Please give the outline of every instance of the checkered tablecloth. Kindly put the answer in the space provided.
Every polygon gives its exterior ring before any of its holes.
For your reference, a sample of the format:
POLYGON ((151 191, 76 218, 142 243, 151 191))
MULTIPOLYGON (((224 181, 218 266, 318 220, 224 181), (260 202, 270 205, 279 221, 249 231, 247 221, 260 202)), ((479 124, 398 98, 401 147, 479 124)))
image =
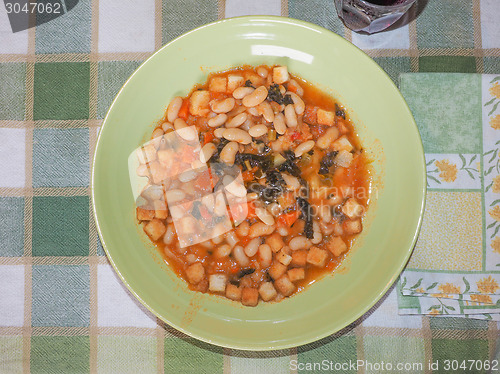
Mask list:
MULTIPOLYGON (((500 360, 500 354, 496 346, 500 326, 495 322, 465 319, 398 315, 397 295, 394 288, 362 318, 336 334, 312 344, 287 350, 262 353, 231 350, 208 345, 187 337, 162 323, 135 301, 120 283, 104 255, 91 214, 89 170, 96 139, 105 112, 121 85, 139 64, 165 43, 197 26, 222 18, 252 14, 282 15, 309 21, 334 31, 361 48, 378 62, 397 84, 401 73, 422 72, 500 73, 500 2, 496 0, 419 0, 408 23, 394 30, 370 36, 356 34, 345 28, 337 17, 333 0, 80 0, 72 11, 40 26, 12 34, 5 8, 0 2, 0 373, 232 373, 387 372, 381 365, 391 363, 393 372, 414 373, 446 372, 447 359, 451 370, 454 360, 500 360)), ((488 372, 476 366, 466 372, 488 372)))

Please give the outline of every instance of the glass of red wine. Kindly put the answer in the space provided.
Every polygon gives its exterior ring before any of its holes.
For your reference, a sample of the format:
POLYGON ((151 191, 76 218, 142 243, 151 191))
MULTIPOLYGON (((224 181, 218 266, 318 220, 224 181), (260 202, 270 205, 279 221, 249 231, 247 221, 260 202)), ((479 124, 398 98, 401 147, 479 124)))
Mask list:
POLYGON ((416 0, 335 0, 335 3, 338 15, 343 21, 346 26, 354 31, 359 31, 369 33, 374 33, 382 31, 391 26, 407 12, 416 0))

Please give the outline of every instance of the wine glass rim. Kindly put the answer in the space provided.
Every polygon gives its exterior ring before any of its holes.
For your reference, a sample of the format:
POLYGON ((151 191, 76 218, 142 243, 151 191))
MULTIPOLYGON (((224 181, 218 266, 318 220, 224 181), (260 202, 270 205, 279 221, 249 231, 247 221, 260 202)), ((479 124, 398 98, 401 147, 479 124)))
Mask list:
POLYGON ((413 3, 417 1, 415 0, 403 0, 403 2, 401 3, 390 5, 381 5, 372 3, 368 0, 357 0, 364 4, 371 7, 383 9, 393 9, 397 8, 401 6, 405 6, 413 3))

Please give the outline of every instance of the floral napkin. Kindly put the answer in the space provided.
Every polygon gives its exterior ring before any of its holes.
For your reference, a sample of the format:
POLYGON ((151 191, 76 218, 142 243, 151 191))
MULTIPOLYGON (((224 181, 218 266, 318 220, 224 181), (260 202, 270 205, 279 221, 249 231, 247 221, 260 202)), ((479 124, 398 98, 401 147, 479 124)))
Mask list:
POLYGON ((500 320, 500 76, 495 75, 441 73, 411 73, 401 75, 400 88, 416 120, 423 142, 426 160, 427 188, 426 206, 420 235, 409 262, 400 277, 398 285, 399 314, 451 315, 482 319, 500 320))

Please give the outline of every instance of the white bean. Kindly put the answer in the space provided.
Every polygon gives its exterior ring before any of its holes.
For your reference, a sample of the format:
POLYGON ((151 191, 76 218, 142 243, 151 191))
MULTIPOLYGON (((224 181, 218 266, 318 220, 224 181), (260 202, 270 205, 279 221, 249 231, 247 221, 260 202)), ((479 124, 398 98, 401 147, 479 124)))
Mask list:
POLYGON ((312 245, 311 241, 306 238, 307 237, 301 236, 296 236, 289 241, 288 245, 292 251, 294 251, 304 249, 309 249, 312 245))
MULTIPOLYGON (((237 142, 232 141, 227 144, 224 147, 220 153, 220 160, 229 165, 233 165, 234 163, 236 154, 238 150, 239 146, 237 142)), ((224 132, 226 131, 225 129, 224 132)))
POLYGON ((261 244, 258 249, 258 254, 260 263, 262 267, 266 268, 270 266, 272 261, 272 252, 271 247, 267 244, 261 244))
POLYGON ((186 170, 178 175, 178 179, 182 182, 185 183, 189 182, 195 179, 197 175, 196 171, 194 170, 186 170))
POLYGON ((287 104, 284 111, 286 124, 289 127, 296 127, 298 123, 297 116, 295 109, 293 104, 287 104))
POLYGON ((247 193, 247 191, 244 185, 240 183, 239 182, 238 180, 233 178, 232 176, 226 175, 223 179, 223 183, 227 192, 237 197, 245 197, 247 193))
POLYGON ((188 126, 185 121, 181 118, 177 118, 174 122, 174 127, 176 131, 176 134, 180 136, 183 139, 189 142, 195 140, 197 137, 197 132, 193 125, 188 127, 188 126))
POLYGON ((167 118, 168 122, 173 122, 178 116, 178 114, 183 102, 183 100, 181 97, 177 96, 172 99, 167 108, 167 118))
POLYGON ((300 184, 299 180, 295 177, 291 175, 284 173, 282 173, 283 180, 284 180, 287 186, 287 188, 294 191, 299 189, 300 188, 300 184))
POLYGON ((233 248, 233 254, 235 259, 241 267, 242 266, 247 266, 250 262, 244 251, 243 247, 239 245, 238 245, 233 248))
POLYGON ((275 229, 275 225, 266 225, 265 223, 261 222, 257 222, 250 227, 249 234, 248 236, 251 238, 260 237, 272 234, 272 233, 275 229))
POLYGON ((247 112, 253 116, 257 117, 261 115, 260 114, 256 107, 251 107, 247 109, 247 112))
POLYGON ((172 189, 165 192, 167 193, 165 193, 168 203, 171 204, 180 201, 185 198, 186 195, 184 191, 180 189, 172 189))
POLYGON ((246 120, 248 116, 248 114, 246 113, 241 113, 235 116, 230 120, 226 123, 226 128, 235 128, 241 126, 246 120))
POLYGON ((152 139, 158 138, 163 136, 164 132, 162 128, 158 128, 154 130, 152 134, 152 139))
POLYGON ((235 99, 230 97, 225 99, 219 100, 214 100, 210 102, 210 106, 213 112, 218 113, 226 113, 233 109, 235 105, 235 99))
POLYGON ((203 146, 200 152, 200 161, 204 163, 207 163, 216 151, 216 147, 213 143, 209 142, 203 146))
POLYGON ((267 68, 261 66, 257 68, 257 74, 263 78, 267 78, 269 72, 268 72, 267 68))
POLYGON ((267 122, 273 122, 275 117, 274 112, 269 102, 268 101, 264 101, 256 107, 258 111, 260 115, 261 114, 267 122))
POLYGON ((174 120, 173 123, 175 130, 178 130, 184 128, 188 126, 186 122, 182 118, 178 118, 174 120))
POLYGON ((260 236, 249 241, 247 245, 245 246, 244 250, 245 254, 249 257, 253 257, 257 252, 260 244, 261 244, 261 240, 260 236))
POLYGON ((231 247, 232 248, 238 243, 239 239, 234 231, 230 231, 224 236, 226 237, 226 241, 231 247))
POLYGON ((214 213, 218 216, 224 216, 226 213, 227 212, 225 199, 224 200, 224 196, 222 193, 218 193, 215 198, 214 211, 214 213))
POLYGON ((236 99, 242 99, 253 92, 255 88, 251 87, 237 87, 233 92, 233 97, 236 99))
POLYGON ((250 136, 254 137, 255 138, 259 137, 267 133, 268 131, 268 127, 262 124, 258 124, 250 128, 248 132, 250 136))
POLYGON ((290 80, 289 85, 296 87, 296 94, 302 97, 304 95, 304 91, 302 87, 294 80, 290 80))
POLYGON ((213 212, 214 208, 215 200, 213 194, 209 194, 202 197, 201 200, 203 204, 209 211, 209 212, 213 212))
POLYGON ((227 120, 228 116, 224 113, 220 113, 213 117, 208 120, 208 126, 211 127, 218 127, 224 124, 227 120))
POLYGON ((275 129, 277 133, 281 135, 285 134, 287 127, 286 128, 285 118, 283 114, 284 113, 279 113, 275 115, 273 124, 275 129))
POLYGON ((255 213, 259 219, 267 225, 273 225, 275 221, 274 222, 274 218, 271 213, 268 212, 267 209, 261 207, 257 207, 256 209, 255 207, 255 213))
POLYGON ((303 154, 308 152, 314 148, 315 143, 313 140, 309 140, 300 144, 296 147, 295 152, 294 152, 296 157, 301 157, 303 154))
POLYGON ((214 135, 215 137, 220 139, 221 138, 222 138, 223 133, 225 129, 226 128, 218 128, 214 130, 214 135))
POLYGON ((173 123, 168 122, 164 122, 162 125, 162 129, 165 133, 166 132, 170 130, 173 130, 174 128, 172 124, 173 123))
POLYGON ((268 94, 268 89, 264 86, 260 86, 253 91, 253 92, 246 96, 242 99, 242 104, 246 107, 254 107, 258 105, 263 102, 266 98, 268 94))
POLYGON ((304 113, 305 109, 305 104, 304 102, 296 93, 288 91, 287 94, 289 94, 291 96, 296 114, 300 115, 304 113))
POLYGON ((311 239, 311 243, 314 244, 319 244, 322 240, 322 236, 319 223, 316 221, 314 221, 313 224, 313 238, 311 239))
POLYGON ((231 128, 229 129, 225 129, 223 133, 223 137, 228 140, 232 142, 237 142, 243 144, 247 144, 251 143, 252 139, 250 135, 245 131, 241 129, 237 128, 231 128))
POLYGON ((330 223, 332 219, 331 209, 332 208, 328 205, 324 206, 321 206, 318 212, 318 213, 323 221, 323 222, 328 223, 330 223))
POLYGON ((172 243, 175 235, 175 232, 172 224, 169 224, 163 238, 163 242, 168 245, 172 243))
POLYGON ((283 226, 279 226, 277 229, 278 234, 283 237, 287 236, 288 234, 289 236, 289 229, 287 227, 283 226))
POLYGON ((245 237, 248 235, 249 229, 249 224, 247 221, 243 221, 236 229, 236 233, 241 237, 245 237))
POLYGON ((214 257, 217 258, 223 258, 229 256, 232 250, 232 248, 230 245, 226 244, 222 244, 215 249, 214 253, 214 257))
POLYGON ((216 236, 211 239, 212 243, 216 245, 221 244, 224 239, 222 235, 218 235, 220 236, 216 236))
POLYGON ((337 139, 339 135, 339 131, 337 127, 333 126, 328 129, 322 136, 318 138, 317 143, 318 147, 322 149, 327 149, 333 141, 337 139))

